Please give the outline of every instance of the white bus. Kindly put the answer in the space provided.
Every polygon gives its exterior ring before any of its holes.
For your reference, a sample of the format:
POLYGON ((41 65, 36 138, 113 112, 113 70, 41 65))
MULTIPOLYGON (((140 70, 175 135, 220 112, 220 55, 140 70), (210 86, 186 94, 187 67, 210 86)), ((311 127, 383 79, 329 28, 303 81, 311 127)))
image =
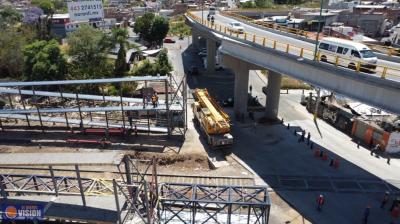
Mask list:
POLYGON ((376 68, 377 57, 372 50, 362 43, 358 43, 353 41, 336 38, 324 38, 319 44, 318 48, 320 52, 320 60, 324 62, 334 63, 338 63, 341 66, 347 67, 352 69, 356 69, 357 62, 361 62, 360 69, 363 70, 372 71, 373 73, 376 68), (335 56, 339 56, 337 62, 336 61, 337 57, 335 56))
POLYGON ((215 15, 216 13, 216 8, 214 7, 210 7, 209 10, 209 15, 215 15))

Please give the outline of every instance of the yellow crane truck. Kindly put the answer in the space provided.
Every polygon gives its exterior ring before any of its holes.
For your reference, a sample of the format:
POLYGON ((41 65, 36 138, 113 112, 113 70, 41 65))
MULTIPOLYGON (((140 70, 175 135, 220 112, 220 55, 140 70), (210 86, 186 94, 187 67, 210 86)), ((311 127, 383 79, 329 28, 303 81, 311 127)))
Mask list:
POLYGON ((233 143, 233 137, 230 133, 231 130, 230 119, 229 117, 208 93, 207 89, 195 89, 194 92, 195 101, 192 105, 194 116, 194 121, 199 127, 202 133, 206 138, 208 144, 213 148, 217 148, 230 147, 233 143))

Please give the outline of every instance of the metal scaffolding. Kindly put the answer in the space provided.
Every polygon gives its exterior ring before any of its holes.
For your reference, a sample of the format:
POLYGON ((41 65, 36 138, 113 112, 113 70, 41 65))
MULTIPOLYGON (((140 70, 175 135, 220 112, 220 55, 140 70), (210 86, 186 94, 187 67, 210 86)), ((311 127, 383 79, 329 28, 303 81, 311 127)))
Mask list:
MULTIPOLYGON (((118 207, 117 209, 119 221, 118 223, 122 224, 135 219, 147 224, 155 223, 159 223, 158 193, 158 181, 156 167, 156 161, 154 158, 151 160, 134 160, 127 156, 124 159, 125 170, 126 175, 123 175, 124 180, 121 182, 113 181, 115 195, 123 195, 125 202, 125 206, 122 208, 118 207)), ((116 204, 119 204, 118 197, 116 196, 116 204)))
MULTIPOLYGON (((147 160, 132 159, 128 155, 113 163, 111 158, 109 163, 117 166, 118 172, 114 179, 100 179, 81 177, 82 173, 79 167, 85 163, 73 165, 75 176, 57 176, 53 168, 58 164, 50 162, 41 162, 30 166, 47 166, 49 175, 21 174, 0 174, 0 198, 6 199, 10 197, 14 200, 28 195, 61 197, 78 196, 76 203, 89 208, 88 201, 93 196, 99 199, 114 195, 115 203, 115 223, 144 223, 148 224, 157 223, 236 223, 257 223, 264 224, 268 222, 271 205, 266 187, 258 186, 227 186, 169 183, 159 183, 158 179, 155 159, 147 160)), ((8 168, 13 171, 14 166, 8 168)), ((96 167, 96 162, 91 165, 96 167)))
POLYGON ((122 128, 126 130, 136 129, 140 131, 168 133, 168 135, 176 133, 184 135, 186 131, 187 94, 185 77, 178 82, 173 76, 144 76, 140 77, 134 77, 103 79, 79 80, 24 82, 0 82, 0 96, 6 104, 0 111, 0 128, 3 132, 8 128, 12 128, 11 122, 23 121, 31 130, 38 126, 44 133, 47 127, 56 124, 65 124, 65 129, 77 128, 81 129, 97 127, 108 129, 113 128, 122 128), (164 98, 157 101, 156 107, 148 100, 149 96, 142 94, 142 97, 127 97, 122 95, 122 85, 142 82, 146 88, 149 82, 159 82, 163 87, 159 96, 164 98), (120 87, 117 96, 108 96, 104 88, 112 83, 120 87), (80 93, 76 90, 87 90, 88 88, 100 90, 100 95, 80 93), (43 87, 52 90, 56 89, 59 91, 44 91, 43 87))
POLYGON ((266 187, 250 186, 219 186, 190 184, 164 183, 160 187, 160 217, 161 223, 214 223, 258 223, 263 224, 268 223, 270 208, 270 202, 266 187))

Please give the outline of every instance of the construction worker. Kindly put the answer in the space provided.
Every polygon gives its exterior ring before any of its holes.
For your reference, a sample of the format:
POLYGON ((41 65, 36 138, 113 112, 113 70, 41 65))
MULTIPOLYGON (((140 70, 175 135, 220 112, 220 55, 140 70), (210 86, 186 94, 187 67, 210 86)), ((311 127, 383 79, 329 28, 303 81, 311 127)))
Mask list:
POLYGON ((147 104, 145 105, 149 105, 150 101, 151 101, 151 97, 149 93, 147 96, 147 104))
POLYGON ((396 197, 395 200, 394 198, 390 209, 388 210, 391 211, 395 208, 395 207, 399 205, 400 199, 400 197, 396 197))
POLYGON ((153 106, 154 109, 156 106, 156 97, 154 93, 152 97, 151 98, 151 99, 153 106))
POLYGON ((130 126, 131 130, 133 125, 133 121, 132 112, 131 111, 128 111, 128 118, 130 126))
POLYGON ((322 206, 324 205, 324 198, 322 194, 320 194, 317 198, 316 203, 317 201, 317 210, 320 211, 322 210, 322 206))
POLYGON ((398 218, 400 214, 400 210, 398 205, 397 205, 392 209, 391 214, 392 219, 390 223, 392 224, 396 223, 395 222, 398 218))
POLYGON ((299 142, 304 142, 305 138, 305 130, 302 130, 301 135, 298 141, 299 142))
POLYGON ((134 133, 136 137, 138 136, 138 132, 136 124, 134 126, 134 133))
POLYGON ((105 130, 105 134, 104 138, 107 140, 110 140, 110 135, 109 130, 107 127, 105 130))
POLYGON ((389 193, 390 192, 386 191, 382 199, 380 208, 382 208, 383 209, 388 201, 389 201, 389 193))
POLYGON ((374 151, 375 155, 380 149, 380 144, 379 143, 375 146, 374 151))
POLYGON ((157 94, 157 92, 155 92, 156 103, 156 107, 158 107, 158 102, 159 98, 157 94))
POLYGON ((363 223, 366 224, 367 224, 369 215, 370 214, 370 210, 371 206, 369 205, 365 208, 363 216, 363 223))

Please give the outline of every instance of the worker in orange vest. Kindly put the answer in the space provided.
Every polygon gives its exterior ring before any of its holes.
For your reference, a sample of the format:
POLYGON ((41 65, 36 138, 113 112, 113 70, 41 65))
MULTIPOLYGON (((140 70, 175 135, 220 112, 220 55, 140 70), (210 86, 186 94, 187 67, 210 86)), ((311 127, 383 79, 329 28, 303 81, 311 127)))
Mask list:
POLYGON ((320 194, 317 199, 316 201, 317 203, 317 210, 320 211, 322 210, 322 206, 324 205, 324 198, 322 194, 320 194))
POLYGON ((392 209, 391 214, 392 219, 391 224, 394 224, 396 220, 397 220, 400 215, 400 211, 399 206, 396 206, 392 209))

